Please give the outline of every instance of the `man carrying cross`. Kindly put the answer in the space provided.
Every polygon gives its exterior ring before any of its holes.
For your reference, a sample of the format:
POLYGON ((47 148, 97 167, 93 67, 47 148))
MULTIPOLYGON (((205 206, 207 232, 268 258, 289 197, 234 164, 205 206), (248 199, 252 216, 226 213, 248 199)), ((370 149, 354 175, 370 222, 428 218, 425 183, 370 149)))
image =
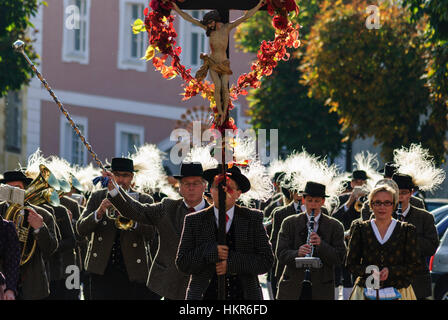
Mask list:
POLYGON ((200 21, 192 17, 180 9, 175 2, 172 2, 174 10, 184 19, 206 30, 206 34, 210 39, 210 55, 202 53, 200 57, 204 62, 203 66, 199 69, 195 76, 198 81, 202 81, 207 75, 208 70, 215 86, 214 96, 218 115, 217 124, 222 125, 225 121, 229 103, 230 103, 230 95, 228 87, 229 81, 229 77, 232 73, 227 55, 227 50, 230 31, 251 17, 264 5, 266 0, 261 0, 258 4, 244 15, 233 22, 223 23, 219 12, 216 10, 211 11, 204 15, 203 19, 200 21))

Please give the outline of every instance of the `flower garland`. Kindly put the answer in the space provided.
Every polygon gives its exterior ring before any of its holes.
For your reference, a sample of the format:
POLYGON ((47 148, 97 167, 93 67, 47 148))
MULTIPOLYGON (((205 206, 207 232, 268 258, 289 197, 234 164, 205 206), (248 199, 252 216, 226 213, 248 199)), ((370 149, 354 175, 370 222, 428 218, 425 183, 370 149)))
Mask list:
MULTIPOLYGON (((180 62, 181 47, 176 45, 177 34, 173 24, 174 18, 171 14, 172 1, 160 0, 151 0, 149 5, 153 11, 148 8, 144 9, 145 21, 139 19, 134 22, 133 29, 134 34, 147 31, 149 40, 149 45, 143 58, 147 61, 151 60, 155 68, 167 79, 172 79, 178 75, 184 80, 184 96, 182 100, 187 100, 199 94, 204 98, 209 100, 216 119, 218 114, 214 100, 214 85, 206 80, 201 82, 196 80, 191 74, 191 69, 187 69, 180 62), (171 57, 171 66, 166 65, 168 57, 171 57), (161 57, 155 57, 156 51, 160 52, 161 57)), ((294 0, 267 0, 268 13, 273 16, 272 24, 276 31, 275 39, 271 41, 263 41, 258 52, 256 61, 252 63, 251 72, 241 75, 237 82, 237 86, 233 85, 230 89, 231 100, 236 100, 240 94, 247 95, 246 87, 259 88, 261 77, 270 75, 280 60, 288 61, 289 57, 286 48, 296 48, 300 45, 299 36, 299 25, 293 26, 288 17, 289 12, 299 13, 299 9, 294 0)), ((225 129, 237 129, 232 118, 230 118, 219 127, 212 126, 223 133, 225 129)), ((228 111, 233 110, 233 104, 230 100, 228 111)))

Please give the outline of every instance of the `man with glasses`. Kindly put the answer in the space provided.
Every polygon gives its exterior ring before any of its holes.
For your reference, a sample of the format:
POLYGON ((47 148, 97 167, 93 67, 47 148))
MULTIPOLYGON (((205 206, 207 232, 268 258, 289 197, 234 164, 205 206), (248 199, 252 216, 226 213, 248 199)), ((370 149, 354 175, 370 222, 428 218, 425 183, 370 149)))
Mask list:
POLYGON ((428 258, 434 254, 439 244, 439 240, 435 224, 433 215, 427 211, 416 207, 410 203, 414 187, 414 184, 411 176, 409 175, 399 173, 395 173, 391 179, 397 183, 399 190, 399 201, 402 207, 402 212, 399 216, 395 212, 393 217, 398 220, 410 223, 416 227, 418 237, 417 242, 420 258, 420 269, 412 283, 413 288, 417 299, 424 299, 431 295, 431 278, 427 262, 428 258))
MULTIPOLYGON (((201 210, 209 206, 203 196, 207 184, 203 177, 203 169, 201 164, 197 162, 185 162, 181 164, 180 175, 174 177, 179 180, 179 192, 183 198, 177 199, 164 198, 161 202, 154 204, 147 204, 136 201, 127 195, 121 188, 115 189, 111 181, 109 184, 109 198, 112 204, 125 216, 140 223, 146 223, 156 227, 159 237, 159 248, 155 257, 148 277, 147 284, 150 289, 165 298, 165 300, 184 300, 189 279, 189 275, 182 273, 176 268, 175 261, 177 251, 183 227, 184 217, 189 213, 201 210)), ((103 175, 107 176, 114 180, 114 173, 104 172, 103 175)))
MULTIPOLYGON (((106 210, 113 210, 111 202, 107 198, 107 188, 92 193, 86 207, 76 225, 77 232, 82 237, 86 237, 90 239, 85 260, 85 270, 91 274, 91 299, 112 300, 136 299, 145 300, 161 299, 146 287, 146 282, 151 264, 149 241, 153 238, 155 230, 152 226, 134 222, 129 231, 117 228, 114 220, 106 216, 106 210)), ((154 201, 149 195, 137 192, 132 189, 134 174, 133 160, 126 158, 112 158, 111 168, 116 182, 127 196, 133 196, 142 203, 149 204, 154 201)), ((126 209, 120 209, 118 214, 125 215, 126 209)))
POLYGON ((222 175, 222 165, 204 172, 204 177, 209 183, 214 205, 200 212, 188 214, 185 218, 184 226, 176 260, 177 268, 191 276, 186 296, 186 300, 218 300, 218 276, 225 275, 225 284, 226 300, 262 300, 263 296, 258 279, 258 275, 266 273, 272 266, 274 257, 269 240, 263 225, 263 216, 261 211, 237 205, 236 203, 241 194, 250 190, 251 184, 236 165, 226 170, 226 175, 222 175), (226 245, 218 245, 218 231, 220 198, 218 186, 222 179, 226 179, 225 191, 226 231, 226 245))

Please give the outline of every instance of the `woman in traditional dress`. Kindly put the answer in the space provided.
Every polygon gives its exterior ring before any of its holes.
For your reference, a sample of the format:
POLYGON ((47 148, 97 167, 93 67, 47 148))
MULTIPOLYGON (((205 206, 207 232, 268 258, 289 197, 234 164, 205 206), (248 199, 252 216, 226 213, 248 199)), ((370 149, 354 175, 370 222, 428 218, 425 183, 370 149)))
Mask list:
POLYGON ((416 299, 411 283, 418 268, 417 235, 415 227, 411 224, 400 222, 392 218, 392 214, 398 203, 398 193, 388 185, 380 185, 374 188, 369 195, 369 202, 375 217, 369 221, 355 221, 351 228, 351 234, 346 261, 346 266, 356 279, 350 298, 352 300, 362 300, 368 298, 372 299, 371 293, 374 293, 373 298, 412 300, 416 299), (374 285, 378 281, 373 281, 374 277, 379 277, 379 288, 383 291, 377 291, 378 287, 374 285), (380 295, 386 291, 397 294, 388 296, 380 295), (372 269, 377 269, 372 274, 372 269), (366 290, 366 287, 374 290, 366 290))

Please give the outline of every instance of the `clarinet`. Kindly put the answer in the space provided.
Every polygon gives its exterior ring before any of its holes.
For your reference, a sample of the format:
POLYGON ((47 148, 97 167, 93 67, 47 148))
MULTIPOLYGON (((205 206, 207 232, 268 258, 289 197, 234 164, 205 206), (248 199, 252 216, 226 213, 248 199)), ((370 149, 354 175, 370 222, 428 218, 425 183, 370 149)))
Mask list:
MULTIPOLYGON (((307 239, 307 244, 311 246, 311 252, 307 254, 306 253, 306 257, 312 257, 313 255, 314 250, 314 246, 310 244, 310 237, 312 232, 314 232, 314 209, 312 209, 310 216, 310 220, 309 225, 307 239)), ((305 269, 304 280, 305 281, 311 282, 311 271, 309 267, 308 267, 305 269)))
POLYGON ((306 255, 306 257, 312 257, 313 255, 314 249, 314 245, 311 245, 310 243, 310 239, 311 233, 315 232, 314 231, 314 223, 315 225, 314 216, 314 209, 312 209, 310 216, 310 220, 309 225, 307 239, 307 244, 311 246, 311 252, 306 255))

